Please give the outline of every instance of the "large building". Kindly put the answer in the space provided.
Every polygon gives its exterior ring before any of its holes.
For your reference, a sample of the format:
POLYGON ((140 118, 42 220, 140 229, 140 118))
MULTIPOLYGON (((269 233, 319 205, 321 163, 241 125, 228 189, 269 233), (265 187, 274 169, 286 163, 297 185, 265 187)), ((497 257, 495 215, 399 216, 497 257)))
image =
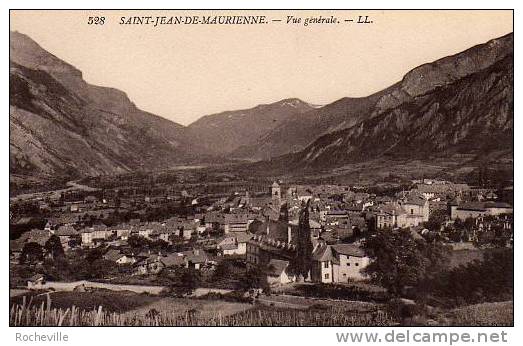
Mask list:
POLYGON ((365 275, 362 271, 370 262, 370 258, 366 256, 364 251, 358 246, 351 244, 338 244, 332 245, 322 244, 317 246, 313 254, 313 261, 311 271, 311 277, 313 282, 330 283, 340 283, 352 281, 356 281, 364 279, 365 275))
POLYGON ((297 226, 286 223, 286 222, 267 219, 265 222, 256 221, 251 224, 249 228, 250 232, 254 234, 252 239, 247 242, 246 253, 247 267, 249 268, 266 266, 272 259, 286 260, 289 261, 293 259, 296 253, 296 246, 297 226))
MULTIPOLYGON (((255 221, 252 225, 253 237, 247 244, 246 255, 248 269, 257 267, 272 271, 270 267, 271 263, 279 263, 278 269, 285 267, 285 271, 280 270, 270 275, 277 275, 273 283, 285 283, 295 280, 296 275, 289 271, 289 264, 292 264, 298 254, 298 226, 293 224, 280 221, 268 220, 264 222, 255 221), (286 276, 282 279, 283 272, 286 276)), ((311 231, 310 237, 312 245, 311 252, 310 280, 314 282, 329 283, 340 283, 364 279, 364 274, 360 271, 367 266, 370 260, 358 246, 350 244, 339 244, 329 245, 319 238, 319 233, 311 231)))
POLYGON ((464 220, 470 217, 475 218, 482 216, 490 215, 494 216, 504 214, 513 214, 513 208, 510 204, 506 203, 498 202, 467 202, 469 203, 458 204, 450 204, 451 216, 452 220, 458 219, 464 220))
POLYGON ((376 227, 379 229, 401 227, 399 228, 413 227, 417 226, 429 220, 429 201, 423 197, 418 195, 410 195, 398 201, 386 204, 378 208, 376 215, 376 227))

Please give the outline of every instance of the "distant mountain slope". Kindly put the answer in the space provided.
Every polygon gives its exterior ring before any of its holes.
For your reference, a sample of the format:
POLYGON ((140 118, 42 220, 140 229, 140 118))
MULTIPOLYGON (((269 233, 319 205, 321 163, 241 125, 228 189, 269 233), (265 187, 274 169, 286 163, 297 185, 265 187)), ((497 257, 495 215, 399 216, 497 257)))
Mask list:
POLYGON ((115 89, 90 85, 83 81, 81 72, 48 52, 27 36, 17 32, 10 32, 10 173, 16 175, 51 177, 62 176, 66 177, 118 173, 141 169, 147 170, 170 167, 174 164, 190 161, 198 150, 189 140, 183 126, 138 109, 123 92, 115 89))
POLYGON ((322 135, 327 133, 352 126, 368 116, 374 108, 382 92, 365 98, 343 98, 333 103, 317 109, 314 109, 302 114, 290 116, 287 120, 257 139, 252 144, 241 146, 230 154, 234 157, 256 159, 261 160, 279 156, 291 152, 295 152, 299 151, 322 135))
POLYGON ((472 154, 480 157, 495 152, 504 152, 510 156, 513 150, 513 34, 505 36, 474 47, 456 55, 444 58, 432 63, 423 65, 409 72, 401 82, 390 88, 379 99, 370 113, 351 127, 323 135, 299 153, 274 159, 272 165, 298 170, 323 169, 380 157, 429 159, 433 157, 449 157, 454 154, 472 154))
MULTIPOLYGON (((272 104, 259 105, 254 108, 234 111, 229 111, 202 117, 188 126, 188 131, 197 143, 205 148, 210 153, 216 155, 229 155, 240 147, 253 145, 258 142, 260 137, 264 136, 268 132, 285 122, 291 117, 295 117, 299 118, 301 114, 312 109, 312 106, 298 99, 286 99, 272 104)), ((243 158, 249 158, 249 156, 243 156, 243 158)))
MULTIPOLYGON (((405 75, 402 81, 368 97, 358 98, 345 98, 320 108, 312 110, 299 116, 293 116, 251 145, 242 147, 233 152, 232 156, 266 159, 292 152, 298 152, 310 145, 317 150, 321 150, 320 144, 312 145, 315 140, 324 135, 356 126, 369 119, 380 116, 393 109, 400 108, 419 101, 426 95, 428 96, 441 88, 486 69, 506 57, 512 56, 513 48, 513 34, 505 36, 471 48, 461 53, 440 59, 432 63, 425 64, 414 69, 405 75)), ((425 115, 426 110, 422 109, 415 110, 425 115)), ((471 102, 474 100, 463 100, 463 102, 471 102)), ((321 139, 322 143, 327 139, 321 139)))

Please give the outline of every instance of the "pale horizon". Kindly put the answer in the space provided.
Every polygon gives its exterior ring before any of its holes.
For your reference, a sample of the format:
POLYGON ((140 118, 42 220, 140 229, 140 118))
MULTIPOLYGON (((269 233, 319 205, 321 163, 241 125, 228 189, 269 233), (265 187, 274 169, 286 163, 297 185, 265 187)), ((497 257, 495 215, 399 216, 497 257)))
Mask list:
POLYGON ((193 11, 203 15, 218 14, 266 15, 271 18, 283 18, 287 15, 334 15, 343 20, 340 16, 371 15, 376 23, 365 26, 352 26, 347 24, 302 26, 272 23, 260 26, 215 26, 209 25, 153 27, 118 25, 120 16, 151 15, 186 15, 187 11, 23 11, 17 10, 10 13, 10 29, 27 35, 49 52, 79 69, 87 83, 121 89, 138 108, 186 126, 204 116, 229 111, 252 108, 260 104, 267 104, 290 98, 297 98, 314 105, 325 105, 345 97, 365 97, 400 81, 404 74, 416 67, 439 59, 512 32, 512 11, 332 11, 193 11), (109 20, 105 26, 93 27, 85 24, 86 18, 93 15, 105 15, 109 20))

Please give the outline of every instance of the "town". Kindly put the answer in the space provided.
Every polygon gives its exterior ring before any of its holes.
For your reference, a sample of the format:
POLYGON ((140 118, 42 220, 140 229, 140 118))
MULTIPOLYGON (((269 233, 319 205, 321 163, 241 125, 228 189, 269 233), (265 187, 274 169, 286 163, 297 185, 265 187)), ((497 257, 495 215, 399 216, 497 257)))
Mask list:
MULTIPOLYGON (((295 184, 279 181, 268 184, 227 184, 213 189, 214 193, 202 192, 202 187, 194 185, 194 190, 114 188, 71 189, 52 194, 34 194, 32 198, 11 199, 10 253, 11 289, 42 292, 108 290, 190 297, 233 295, 243 301, 280 306, 284 304, 278 297, 332 296, 325 287, 347 288, 346 296, 337 292, 336 298, 353 299, 355 290, 366 292, 372 286, 371 300, 378 300, 375 290, 387 297, 392 291, 399 297, 413 298, 412 288, 425 279, 389 282, 382 277, 384 270, 398 270, 384 252, 388 245, 376 241, 383 235, 390 241, 406 240, 422 244, 423 253, 445 248, 445 255, 438 253, 440 261, 456 262, 449 270, 481 259, 496 249, 512 249, 513 239, 512 186, 501 189, 482 188, 436 179, 422 179, 410 181, 410 189, 380 194, 366 192, 363 186, 295 184)), ((423 273, 416 261, 411 267, 423 273)), ((406 251, 402 242, 395 250, 406 251)))

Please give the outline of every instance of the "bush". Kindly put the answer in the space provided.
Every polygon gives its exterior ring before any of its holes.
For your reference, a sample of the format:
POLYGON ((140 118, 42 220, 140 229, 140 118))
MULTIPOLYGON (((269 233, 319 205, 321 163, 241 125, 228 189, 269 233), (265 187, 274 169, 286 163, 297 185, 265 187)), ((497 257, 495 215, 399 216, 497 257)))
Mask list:
POLYGON ((513 295, 513 249, 498 249, 486 253, 482 261, 476 260, 466 265, 462 265, 449 271, 443 272, 425 285, 432 288, 432 293, 436 298, 440 298, 443 303, 447 306, 460 306, 466 304, 511 300, 513 295))
POLYGON ((232 292, 223 294, 218 292, 210 292, 204 295, 199 297, 198 299, 209 300, 221 300, 229 302, 247 303, 251 303, 252 299, 249 297, 243 296, 245 295, 241 292, 234 291, 232 292))
POLYGON ((371 302, 385 302, 389 300, 390 296, 385 290, 365 285, 348 285, 326 284, 307 284, 303 285, 296 285, 295 290, 297 292, 289 292, 292 294, 309 297, 326 298, 346 300, 373 301, 371 302))

